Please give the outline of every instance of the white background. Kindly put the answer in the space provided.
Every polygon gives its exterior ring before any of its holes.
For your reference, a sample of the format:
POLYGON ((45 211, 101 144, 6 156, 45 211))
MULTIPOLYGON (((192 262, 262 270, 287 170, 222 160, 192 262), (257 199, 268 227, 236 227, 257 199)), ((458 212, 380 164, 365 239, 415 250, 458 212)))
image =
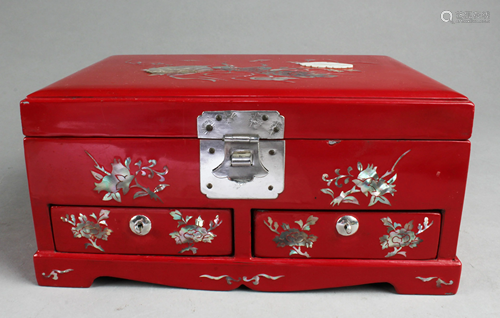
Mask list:
POLYGON ((498 106, 500 84, 500 3, 496 1, 399 1, 352 1, 341 3, 330 1, 275 1, 271 0, 235 1, 150 1, 67 1, 48 0, 42 1, 0 0, 0 293, 2 317, 181 317, 192 316, 215 317, 396 317, 500 317, 498 266, 500 262, 499 160, 500 110, 498 106), (79 289, 39 287, 35 280, 32 256, 36 249, 23 154, 19 102, 28 94, 108 56, 118 54, 175 54, 237 53, 312 54, 378 54, 391 56, 469 97, 476 105, 471 161, 458 253, 464 267, 458 295, 452 296, 398 296, 390 286, 373 285, 294 293, 263 293, 242 289, 229 292, 196 291, 111 279, 98 279, 90 289, 79 289), (440 20, 442 10, 457 11, 490 11, 491 22, 487 24, 450 24, 440 20))

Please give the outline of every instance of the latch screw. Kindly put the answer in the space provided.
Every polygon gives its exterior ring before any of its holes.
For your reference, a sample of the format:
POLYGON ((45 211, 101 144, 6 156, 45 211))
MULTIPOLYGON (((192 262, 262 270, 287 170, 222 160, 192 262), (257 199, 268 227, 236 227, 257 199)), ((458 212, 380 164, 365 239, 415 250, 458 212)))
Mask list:
POLYGON ((270 118, 266 115, 263 115, 262 118, 263 121, 266 121, 270 118))
POLYGON ((208 130, 209 132, 213 130, 213 126, 209 124, 208 125, 207 124, 205 128, 207 132, 208 130))
POLYGON ((221 121, 222 120, 222 116, 219 114, 218 115, 217 114, 215 118, 217 121, 221 121))
POLYGON ((215 153, 215 149, 213 148, 209 148, 209 152, 210 154, 214 154, 215 153))
POLYGON ((210 183, 208 183, 207 186, 208 189, 210 189, 214 186, 210 183))
MULTIPOLYGON (((273 130, 275 133, 279 132, 280 128, 277 126, 276 125, 273 129, 273 130)), ((208 127, 207 125, 207 129, 208 131, 208 127)))
POLYGON ((272 191, 273 190, 273 186, 271 184, 268 188, 269 191, 272 191))
POLYGON ((276 153, 274 149, 271 149, 269 152, 270 155, 275 155, 275 153, 276 153))

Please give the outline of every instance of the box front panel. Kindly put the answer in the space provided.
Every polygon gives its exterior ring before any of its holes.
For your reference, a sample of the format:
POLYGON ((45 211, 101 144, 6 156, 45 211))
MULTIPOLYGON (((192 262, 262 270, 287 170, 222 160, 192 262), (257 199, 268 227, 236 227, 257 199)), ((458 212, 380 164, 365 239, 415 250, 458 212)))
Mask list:
MULTIPOLYGON (((388 216, 395 222, 405 225, 411 220, 401 220, 395 215, 407 211, 439 211, 441 215, 441 235, 438 257, 453 258, 455 254, 469 158, 469 142, 430 141, 286 140, 284 191, 275 199, 210 199, 199 190, 205 184, 200 184, 200 143, 199 139, 95 138, 28 138, 25 143, 28 174, 39 249, 55 251, 49 206, 93 206, 105 209, 132 207, 167 209, 166 217, 170 219, 170 206, 179 209, 233 209, 234 256, 252 257, 252 210, 312 211, 357 213, 381 213, 374 222, 387 231, 380 219, 388 216)), ((298 219, 279 221, 291 223, 309 217, 305 215, 298 219)), ((175 230, 165 227, 164 237, 175 230)), ((414 217, 414 226, 424 221, 414 217)), ((247 191, 243 183, 241 192, 247 191)), ((420 257, 433 258, 433 254, 420 257)), ((430 241, 423 238, 425 244, 430 241)))

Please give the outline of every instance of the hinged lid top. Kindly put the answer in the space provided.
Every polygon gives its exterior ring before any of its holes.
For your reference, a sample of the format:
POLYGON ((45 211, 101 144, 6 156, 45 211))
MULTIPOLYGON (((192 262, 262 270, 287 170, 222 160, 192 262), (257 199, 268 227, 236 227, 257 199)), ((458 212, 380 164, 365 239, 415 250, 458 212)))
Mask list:
POLYGON ((113 56, 86 68, 28 96, 20 105, 25 136, 62 136, 167 137, 198 138, 196 118, 204 112, 255 111, 274 111, 287 118, 287 131, 278 138, 325 139, 422 139, 465 140, 471 136, 474 106, 466 97, 387 56, 250 55, 136 55, 132 56, 113 56))
POLYGON ((389 98, 448 99, 466 99, 466 97, 389 57, 383 56, 366 56, 344 55, 332 56, 298 55, 128 55, 109 57, 30 95, 29 98, 72 97, 110 98, 131 97, 246 97, 302 97, 389 98))

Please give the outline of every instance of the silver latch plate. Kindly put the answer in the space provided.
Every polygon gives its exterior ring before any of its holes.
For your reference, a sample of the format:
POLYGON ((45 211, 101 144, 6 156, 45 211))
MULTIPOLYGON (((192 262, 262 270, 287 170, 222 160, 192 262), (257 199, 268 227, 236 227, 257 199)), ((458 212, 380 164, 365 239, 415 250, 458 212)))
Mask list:
POLYGON ((198 119, 198 135, 200 139, 200 184, 201 192, 209 198, 216 199, 275 199, 284 189, 285 147, 285 141, 281 140, 284 136, 284 118, 276 111, 215 111, 213 112, 204 112, 198 119))
POLYGON ((213 173, 214 168, 218 167, 224 160, 224 152, 225 144, 223 140, 200 140, 200 182, 201 192, 209 198, 218 199, 275 199, 284 189, 285 141, 279 140, 260 140, 260 158, 262 163, 268 170, 268 174, 263 178, 255 177, 251 182, 241 183, 235 182, 225 178, 218 178, 213 173))

